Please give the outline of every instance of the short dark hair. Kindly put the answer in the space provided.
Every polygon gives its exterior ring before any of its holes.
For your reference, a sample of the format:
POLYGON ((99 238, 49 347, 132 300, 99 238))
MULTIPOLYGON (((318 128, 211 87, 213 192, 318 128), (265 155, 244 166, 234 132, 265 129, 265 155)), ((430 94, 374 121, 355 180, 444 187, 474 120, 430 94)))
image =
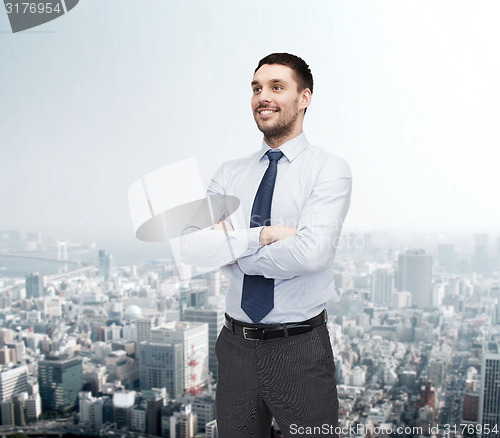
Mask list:
POLYGON ((304 90, 305 88, 309 88, 312 95, 313 91, 313 77, 310 69, 307 63, 301 58, 295 55, 287 53, 273 53, 268 55, 260 60, 257 67, 254 72, 255 73, 263 64, 278 64, 287 66, 292 69, 300 91, 304 90))

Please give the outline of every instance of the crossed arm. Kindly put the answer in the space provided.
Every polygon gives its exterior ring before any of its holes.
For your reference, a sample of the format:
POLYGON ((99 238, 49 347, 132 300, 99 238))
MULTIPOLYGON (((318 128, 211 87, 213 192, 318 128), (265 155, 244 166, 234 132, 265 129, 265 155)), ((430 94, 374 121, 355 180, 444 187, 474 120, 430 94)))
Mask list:
MULTIPOLYGON (((350 168, 342 158, 336 158, 325 164, 319 173, 313 189, 301 213, 300 219, 296 228, 283 225, 274 225, 260 229, 258 239, 258 247, 250 249, 237 258, 238 265, 242 272, 248 275, 261 275, 267 278, 282 279, 287 279, 325 269, 333 260, 344 220, 350 205, 352 180, 350 168)), ((224 225, 228 231, 233 227, 226 221, 215 225, 214 230, 222 229, 224 225)))
POLYGON ((302 211, 295 233, 290 236, 291 230, 283 230, 273 229, 269 230, 270 234, 278 233, 278 239, 266 245, 259 247, 255 253, 246 255, 238 260, 239 267, 246 275, 261 275, 267 278, 282 279, 289 279, 300 275, 304 275, 324 269, 332 263, 336 250, 344 220, 350 205, 352 180, 350 168, 343 158, 336 158, 327 162, 320 171, 315 182, 314 187, 302 211))
MULTIPOLYGON (((295 236, 297 228, 281 225, 273 225, 264 227, 260 230, 259 237, 259 246, 263 246, 291 237, 295 236)), ((224 220, 219 222, 213 226, 212 230, 219 230, 234 231, 232 225, 228 221, 224 220)))

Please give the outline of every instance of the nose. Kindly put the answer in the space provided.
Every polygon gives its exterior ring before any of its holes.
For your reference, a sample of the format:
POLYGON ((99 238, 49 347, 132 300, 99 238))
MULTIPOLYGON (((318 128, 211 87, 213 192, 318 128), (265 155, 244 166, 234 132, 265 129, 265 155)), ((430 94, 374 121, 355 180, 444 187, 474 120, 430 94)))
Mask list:
POLYGON ((270 96, 270 91, 267 87, 263 87, 259 94, 259 103, 268 103, 271 101, 270 96))

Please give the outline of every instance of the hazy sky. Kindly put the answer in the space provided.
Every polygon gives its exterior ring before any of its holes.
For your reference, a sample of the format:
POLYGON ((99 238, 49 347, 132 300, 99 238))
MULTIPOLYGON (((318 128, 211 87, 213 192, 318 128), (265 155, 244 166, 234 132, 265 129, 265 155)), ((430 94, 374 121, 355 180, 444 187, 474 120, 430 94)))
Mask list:
POLYGON ((500 186, 500 62, 498 58, 500 3, 496 1, 252 1, 82 0, 69 14, 32 30, 12 35, 6 13, 0 10, 0 229, 49 232, 75 240, 119 240, 125 244, 134 242, 127 197, 128 186, 138 178, 162 165, 196 156, 206 183, 222 161, 245 155, 260 147, 261 133, 256 129, 250 109, 252 71, 260 58, 276 50, 298 54, 310 64, 315 80, 314 98, 306 117, 305 132, 311 142, 348 159, 353 173, 353 198, 345 229, 356 231, 385 230, 497 231, 500 212, 497 191, 500 186))

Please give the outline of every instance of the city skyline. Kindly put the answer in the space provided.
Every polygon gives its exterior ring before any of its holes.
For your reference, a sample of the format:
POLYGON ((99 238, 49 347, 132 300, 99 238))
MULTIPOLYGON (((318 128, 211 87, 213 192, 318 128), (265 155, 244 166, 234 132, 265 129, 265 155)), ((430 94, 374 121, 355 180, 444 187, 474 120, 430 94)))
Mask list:
MULTIPOLYGON (((215 340, 223 324, 225 279, 221 272, 211 272, 185 282, 178 277, 173 259, 152 260, 132 265, 114 265, 110 251, 96 249, 94 260, 83 269, 69 268, 53 275, 36 274, 29 270, 15 277, 0 277, 0 408, 2 426, 30 431, 77 430, 87 436, 104 435, 110 428, 133 434, 148 433, 165 436, 169 428, 179 429, 181 438, 213 437, 215 412, 214 387, 217 377, 213 364, 215 340)), ((332 270, 336 292, 326 304, 338 386, 341 437, 353 428, 362 436, 372 430, 403 430, 410 434, 488 430, 498 434, 498 425, 491 422, 499 415, 497 399, 498 348, 500 313, 500 287, 498 281, 500 253, 485 250, 493 241, 485 234, 470 235, 471 245, 467 249, 453 242, 432 242, 432 251, 408 250, 394 237, 382 247, 369 234, 362 236, 366 245, 359 248, 353 244, 359 236, 347 234, 343 239, 351 244, 340 246, 332 270)), ((17 243, 25 254, 32 254, 33 247, 21 239, 17 243)), ((16 243, 13 235, 10 241, 0 240, 0 253, 16 243)), ((39 254, 55 249, 41 240, 39 254)), ((279 438, 279 425, 274 425, 274 438, 279 438)), ((428 240, 417 246, 430 246, 428 240)))
POLYGON ((500 115, 500 62, 493 56, 500 33, 495 21, 500 7, 495 1, 473 6, 465 1, 411 4, 398 2, 349 4, 326 2, 305 3, 297 1, 276 4, 278 15, 259 0, 242 5, 227 1, 198 2, 194 9, 188 4, 154 1, 138 6, 130 0, 120 1, 120 18, 111 4, 91 0, 81 3, 70 13, 35 30, 12 35, 6 14, 0 14, 0 37, 4 64, 0 71, 2 159, 0 169, 0 228, 51 233, 77 240, 110 240, 137 247, 128 211, 127 190, 134 180, 159 167, 189 157, 197 158, 205 185, 222 161, 249 154, 260 146, 261 138, 250 112, 250 80, 257 61, 271 51, 287 51, 301 55, 311 66, 317 86, 304 124, 309 141, 346 158, 354 172, 352 206, 345 223, 345 231, 408 230, 415 232, 496 232, 500 206, 493 201, 500 182, 497 170, 499 134, 495 124, 500 115), (255 32, 258 25, 267 32, 255 32))

